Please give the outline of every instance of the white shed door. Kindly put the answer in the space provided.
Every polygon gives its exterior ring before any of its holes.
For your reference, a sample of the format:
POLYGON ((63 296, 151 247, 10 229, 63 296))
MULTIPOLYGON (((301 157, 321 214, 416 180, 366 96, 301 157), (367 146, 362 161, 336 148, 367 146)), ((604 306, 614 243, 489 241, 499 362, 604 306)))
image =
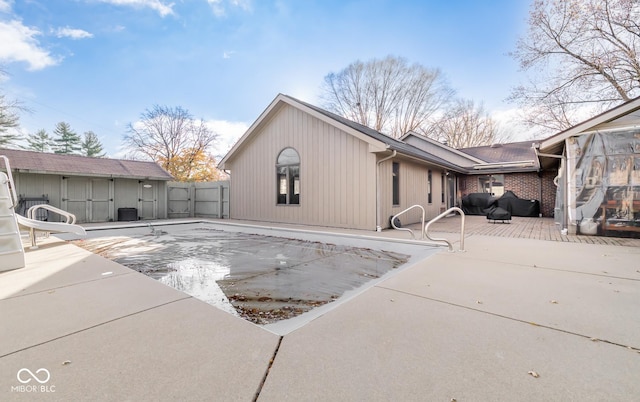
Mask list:
POLYGON ((88 208, 88 180, 84 178, 69 177, 63 180, 63 209, 76 216, 76 222, 80 223, 87 222, 88 208))
POLYGON ((139 185, 139 219, 156 219, 157 215, 157 198, 158 188, 156 183, 144 181, 141 181, 139 185))
POLYGON ((111 201, 112 197, 111 192, 111 181, 107 179, 92 179, 90 183, 91 196, 90 197, 90 207, 89 222, 106 222, 114 219, 111 212, 111 201))

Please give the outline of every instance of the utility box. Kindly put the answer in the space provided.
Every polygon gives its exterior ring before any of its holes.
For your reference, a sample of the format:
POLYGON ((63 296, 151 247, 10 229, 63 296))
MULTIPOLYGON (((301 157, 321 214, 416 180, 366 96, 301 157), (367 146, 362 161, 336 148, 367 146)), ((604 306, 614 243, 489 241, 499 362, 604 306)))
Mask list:
POLYGON ((137 221, 138 219, 138 213, 137 208, 118 208, 118 215, 117 220, 120 221, 137 221))

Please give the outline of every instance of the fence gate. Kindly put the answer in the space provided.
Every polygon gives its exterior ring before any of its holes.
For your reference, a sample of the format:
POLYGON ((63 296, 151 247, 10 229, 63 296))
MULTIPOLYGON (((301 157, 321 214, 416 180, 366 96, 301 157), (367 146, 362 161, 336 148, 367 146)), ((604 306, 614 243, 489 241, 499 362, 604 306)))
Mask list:
POLYGON ((169 218, 184 218, 192 216, 191 212, 193 209, 191 200, 192 198, 192 183, 183 183, 173 182, 168 184, 168 210, 169 218))
POLYGON ((199 217, 216 218, 229 218, 229 181, 218 181, 218 182, 194 183, 168 182, 168 210, 169 218, 199 217))

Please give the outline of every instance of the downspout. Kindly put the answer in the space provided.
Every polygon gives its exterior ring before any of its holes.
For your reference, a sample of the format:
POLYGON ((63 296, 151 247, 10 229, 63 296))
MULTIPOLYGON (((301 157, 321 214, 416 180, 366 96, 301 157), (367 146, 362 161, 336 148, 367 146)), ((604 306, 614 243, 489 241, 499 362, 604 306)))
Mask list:
POLYGON ((392 154, 382 159, 377 162, 376 171, 376 231, 380 233, 382 229, 381 224, 382 220, 381 219, 381 206, 380 181, 380 173, 379 171, 381 163, 393 158, 397 155, 397 151, 393 149, 392 154))
MULTIPOLYGON (((231 199, 231 184, 232 186, 231 179, 231 171, 227 169, 223 169, 223 172, 227 174, 229 179, 228 181, 229 183, 229 188, 228 192, 229 192, 228 196, 229 198, 228 217, 230 220, 231 216, 231 208, 232 204, 231 199)), ((223 200, 221 196, 220 202, 221 208, 221 210, 220 217, 223 218, 224 212, 223 200)), ((195 211, 195 206, 194 208, 194 213, 195 211)))
POLYGON ((568 230, 568 190, 567 186, 568 170, 567 160, 566 155, 547 154, 538 152, 538 148, 533 146, 536 156, 548 157, 550 158, 561 159, 561 165, 559 170, 565 170, 559 173, 562 177, 562 182, 558 183, 564 187, 563 194, 563 211, 562 230, 561 234, 567 234, 568 230))

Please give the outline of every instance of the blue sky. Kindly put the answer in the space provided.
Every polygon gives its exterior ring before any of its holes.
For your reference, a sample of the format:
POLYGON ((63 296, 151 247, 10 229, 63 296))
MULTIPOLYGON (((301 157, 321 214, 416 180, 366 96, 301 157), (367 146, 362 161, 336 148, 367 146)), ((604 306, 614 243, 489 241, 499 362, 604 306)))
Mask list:
POLYGON ((327 73, 337 72, 356 60, 364 61, 389 55, 404 57, 410 62, 441 70, 459 96, 481 102, 496 117, 503 120, 516 108, 505 101, 512 87, 524 79, 516 63, 506 54, 514 49, 518 38, 526 33, 529 0, 473 0, 357 0, 0 0, 0 66, 7 74, 0 79, 0 90, 10 98, 19 100, 32 111, 20 115, 21 130, 30 134, 44 127, 51 134, 57 122, 65 121, 79 134, 91 130, 98 135, 110 157, 122 156, 121 143, 128 123, 136 121, 142 112, 156 105, 179 106, 210 123, 221 136, 215 154, 223 154, 280 92, 320 106, 319 89, 327 73))

